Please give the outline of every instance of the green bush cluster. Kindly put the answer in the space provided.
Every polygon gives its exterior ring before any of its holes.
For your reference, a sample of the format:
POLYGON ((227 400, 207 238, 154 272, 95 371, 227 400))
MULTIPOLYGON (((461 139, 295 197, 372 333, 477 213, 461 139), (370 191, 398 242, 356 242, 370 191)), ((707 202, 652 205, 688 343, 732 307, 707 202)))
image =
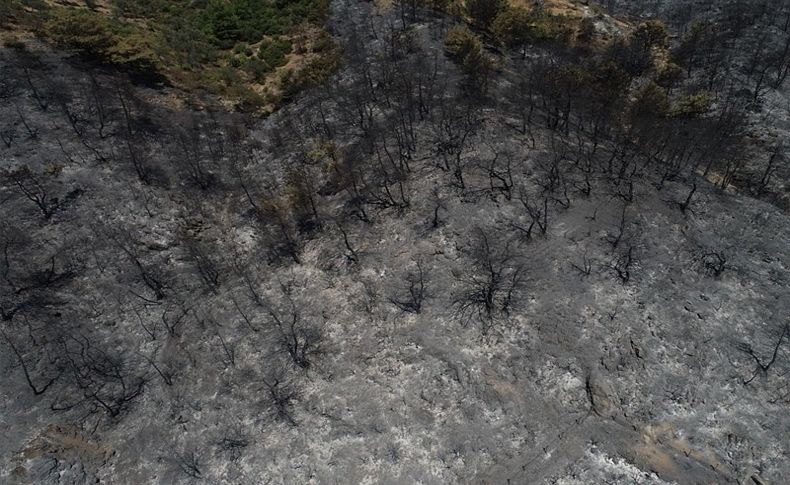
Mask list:
POLYGON ((464 26, 459 25, 450 29, 445 40, 445 48, 449 56, 459 63, 463 72, 468 76, 469 85, 479 92, 484 92, 489 79, 489 75, 494 66, 493 60, 485 53, 481 39, 464 26))
POLYGON ((142 31, 134 28, 116 19, 96 14, 90 10, 78 9, 56 9, 46 24, 47 34, 54 42, 62 46, 79 50, 84 54, 102 62, 108 63, 142 73, 149 72, 158 72, 161 64, 158 56, 159 40, 155 33, 142 31))
POLYGON ((712 98, 709 92, 702 91, 698 93, 685 96, 678 100, 676 104, 672 109, 670 113, 673 117, 689 118, 693 118, 702 116, 710 111, 712 106, 712 98))
POLYGON ((488 28, 499 13, 507 6, 507 0, 465 0, 465 7, 467 15, 471 18, 474 23, 483 28, 488 28))
MULTIPOLYGON (((263 81, 276 69, 284 65, 293 48, 290 38, 306 24, 323 22, 328 9, 328 0, 110 0, 110 10, 38 3, 25 26, 41 33, 58 45, 79 51, 84 56, 162 81, 166 79, 188 89, 203 88, 225 95, 243 94, 245 106, 261 100, 242 86, 235 88, 234 84, 263 81)), ((0 11, 16 3, 12 0, 0 0, 0 11)))
POLYGON ((481 52, 483 48, 480 38, 469 29, 462 25, 456 25, 449 30, 445 39, 445 48, 449 56, 455 60, 462 61, 471 53, 481 52))
POLYGON ((281 77, 283 91, 282 95, 285 100, 295 95, 300 90, 308 86, 317 84, 329 77, 341 64, 342 58, 341 52, 334 43, 329 35, 325 33, 315 40, 311 48, 312 53, 321 54, 309 64, 299 71, 295 71, 288 69, 283 70, 281 77))
POLYGON ((565 39, 569 38, 573 30, 568 19, 562 16, 553 15, 542 9, 537 8, 530 10, 518 7, 509 7, 501 10, 491 24, 491 30, 498 40, 504 45, 511 48, 521 47, 530 44, 537 44, 549 41, 565 39))
POLYGON ((198 21, 204 31, 210 33, 221 48, 229 48, 239 41, 256 42, 265 36, 283 35, 300 22, 320 22, 324 17, 328 4, 327 0, 295 0, 268 2, 257 0, 212 0, 207 2, 203 11, 198 17, 198 21))
POLYGON ((164 27, 177 25, 183 19, 194 29, 203 34, 205 38, 221 49, 231 49, 239 42, 256 43, 265 37, 287 34, 297 25, 304 22, 318 23, 325 18, 328 7, 328 0, 282 0, 272 1, 250 0, 113 0, 118 14, 126 18, 138 18, 155 21, 164 27))
POLYGON ((272 38, 270 39, 265 39, 261 44, 258 51, 258 58, 266 64, 271 69, 284 65, 286 60, 285 56, 291 52, 293 47, 289 39, 276 38, 272 38))

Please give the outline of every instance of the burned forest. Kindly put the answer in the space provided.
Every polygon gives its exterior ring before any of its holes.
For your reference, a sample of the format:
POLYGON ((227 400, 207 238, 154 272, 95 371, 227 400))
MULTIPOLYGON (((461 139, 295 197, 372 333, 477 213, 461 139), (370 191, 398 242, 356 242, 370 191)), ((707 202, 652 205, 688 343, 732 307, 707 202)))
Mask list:
POLYGON ((111 484, 781 484, 790 481, 790 5, 789 0, 215 0, 0 0, 0 437, 0 484, 111 484))

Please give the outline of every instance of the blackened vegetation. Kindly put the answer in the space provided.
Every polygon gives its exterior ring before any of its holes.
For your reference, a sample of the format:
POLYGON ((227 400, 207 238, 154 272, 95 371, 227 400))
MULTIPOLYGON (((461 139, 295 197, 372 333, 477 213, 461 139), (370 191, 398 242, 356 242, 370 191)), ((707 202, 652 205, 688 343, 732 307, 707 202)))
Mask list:
POLYGON ((423 303, 429 294, 427 287, 428 281, 428 277, 424 268, 424 264, 419 257, 414 263, 415 269, 407 272, 404 276, 405 290, 400 291, 404 296, 394 296, 390 298, 391 303, 404 312, 415 313, 420 313, 422 309, 423 303))
POLYGON ((189 477, 195 479, 200 479, 202 476, 200 458, 198 454, 195 450, 190 450, 184 453, 176 455, 176 462, 183 473, 189 477))
POLYGON ((753 380, 759 376, 766 377, 769 371, 776 362, 780 351, 785 340, 790 334, 790 324, 784 324, 779 330, 774 338, 775 342, 768 350, 767 356, 760 356, 754 349, 751 344, 742 342, 737 345, 739 349, 753 359, 756 365, 754 371, 751 376, 743 380, 743 384, 750 384, 753 380))
POLYGON ((501 242, 501 238, 477 228, 473 236, 473 240, 465 251, 471 260, 469 269, 461 272, 457 277, 461 288, 454 301, 458 317, 465 322, 480 322, 482 333, 485 335, 495 329, 496 323, 510 314, 513 304, 524 284, 526 275, 522 258, 515 250, 516 245, 512 240, 501 242))
POLYGON ((234 434, 234 435, 224 437, 219 441, 218 446, 222 452, 227 453, 229 459, 235 462, 241 457, 243 450, 249 446, 250 442, 246 437, 234 434))
POLYGON ((314 362, 323 351, 322 347, 324 336, 320 326, 305 318, 303 308, 298 307, 293 298, 293 282, 279 285, 277 302, 283 302, 282 309, 275 308, 275 304, 267 302, 261 302, 272 323, 277 344, 277 350, 287 355, 292 363, 299 368, 306 370, 312 366, 314 362))
POLYGON ((725 253, 721 251, 714 251, 708 250, 702 252, 700 256, 700 262, 705 272, 710 275, 716 277, 720 277, 726 268, 727 266, 727 257, 725 253))
POLYGON ((298 392, 290 382, 285 381, 281 371, 276 371, 272 375, 262 380, 264 385, 263 391, 264 395, 264 401, 268 403, 274 417, 293 426, 298 426, 294 418, 292 408, 295 400, 298 396, 298 392))
MULTIPOLYGON (((667 192, 668 212, 692 226, 708 198, 747 187, 760 197, 774 190, 785 158, 780 144, 773 144, 758 168, 749 164, 751 121, 772 89, 783 86, 790 64, 788 28, 756 10, 746 23, 723 10, 714 22, 680 23, 674 40, 660 21, 637 24, 633 32, 592 48, 574 41, 527 47, 530 55, 479 42, 458 65, 443 54, 443 20, 413 3, 396 19, 369 15, 347 36, 346 67, 332 82, 313 88, 271 120, 256 120, 221 111, 166 108, 147 102, 145 93, 117 76, 52 75, 60 60, 38 51, 4 50, 0 62, 9 75, 0 80, 1 148, 10 154, 0 176, 0 328, 8 364, 35 398, 85 424, 121 419, 145 395, 192 384, 183 376, 210 375, 235 392, 232 376, 241 376, 260 395, 253 413, 296 428, 315 409, 305 389, 310 378, 323 372, 322 364, 334 357, 331 327, 335 313, 364 310, 366 317, 378 316, 381 301, 397 320, 450 319, 458 330, 488 337, 501 334, 526 306, 532 281, 551 273, 541 251, 558 240, 584 240, 599 257, 584 254, 561 263, 581 275, 581 285, 603 281, 614 293, 656 277, 641 270, 663 241, 647 240, 649 203, 667 192), (415 214, 434 251, 415 249, 403 259, 376 250, 381 231, 415 214), (563 216, 592 201, 601 202, 584 228, 568 227, 563 216), (313 293, 327 275, 348 277, 357 287, 327 284, 320 289, 340 295, 328 303, 313 293), (731 46, 764 46, 743 60, 731 46), (753 38, 766 23, 777 36, 753 38), (392 285, 382 292, 378 276, 392 285)), ((778 320, 728 350, 749 362, 743 384, 758 386, 757 376, 787 375, 788 324, 778 320)), ((735 275, 738 248, 709 248, 689 237, 695 276, 712 283, 735 275)), ((200 454, 190 451, 177 456, 178 469, 193 479, 208 475, 200 454)), ((217 445, 234 462, 248 443, 247 439, 227 436, 217 445)), ((474 2, 475 27, 486 30, 496 17, 483 2, 474 2)), ((391 229, 381 240, 398 238, 399 231, 391 229)))

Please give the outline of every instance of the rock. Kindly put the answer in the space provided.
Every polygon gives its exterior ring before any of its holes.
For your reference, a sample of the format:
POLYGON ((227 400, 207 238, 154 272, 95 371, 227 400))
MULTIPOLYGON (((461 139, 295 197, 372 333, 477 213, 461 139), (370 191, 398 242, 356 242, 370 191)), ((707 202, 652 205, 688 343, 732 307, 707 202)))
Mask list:
POLYGON ((630 343, 632 351, 636 357, 640 359, 644 359, 646 355, 646 354, 643 348, 636 342, 632 339, 631 338, 630 343))
POLYGON ((614 391, 609 383, 604 380, 596 370, 592 370, 587 376, 585 384, 587 394, 594 412, 601 417, 614 417, 617 413, 617 408, 614 401, 614 391))

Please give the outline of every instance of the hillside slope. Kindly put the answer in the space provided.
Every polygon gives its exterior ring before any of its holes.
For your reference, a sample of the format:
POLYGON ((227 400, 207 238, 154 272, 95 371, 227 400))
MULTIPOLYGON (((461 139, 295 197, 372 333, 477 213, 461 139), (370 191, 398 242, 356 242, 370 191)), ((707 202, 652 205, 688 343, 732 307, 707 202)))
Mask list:
POLYGON ((0 48, 0 214, 0 366, 0 483, 424 483, 550 483, 559 484, 780 483, 789 475, 790 399, 790 218, 779 198, 786 168, 783 152, 764 139, 767 100, 782 100, 785 87, 749 91, 750 75, 726 72, 744 85, 708 84, 709 56, 670 84, 661 74, 683 37, 671 41, 659 24, 634 22, 616 36, 621 21, 600 13, 593 46, 580 42, 583 29, 565 37, 542 35, 557 19, 540 12, 529 42, 507 49, 494 33, 432 9, 341 0, 332 3, 327 28, 342 47, 344 64, 326 82, 307 88, 267 118, 159 101, 168 91, 36 42, 0 48))

